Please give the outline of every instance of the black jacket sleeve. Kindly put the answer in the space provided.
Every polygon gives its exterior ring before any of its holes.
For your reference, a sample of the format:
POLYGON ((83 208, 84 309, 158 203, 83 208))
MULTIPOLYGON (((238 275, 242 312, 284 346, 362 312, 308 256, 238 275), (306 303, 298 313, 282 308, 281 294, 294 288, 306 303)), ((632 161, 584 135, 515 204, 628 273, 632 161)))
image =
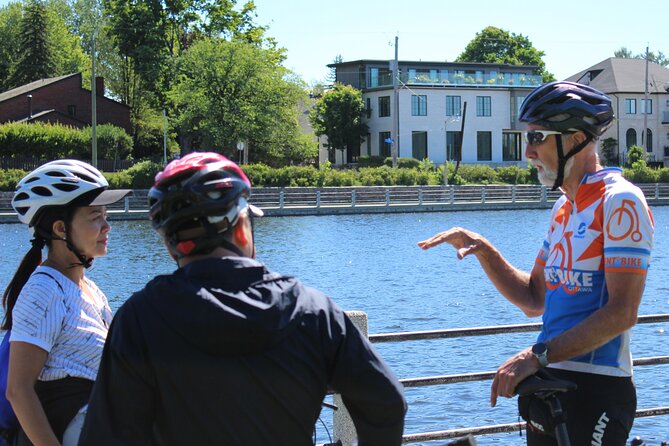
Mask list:
POLYGON ((334 305, 330 317, 329 334, 332 344, 328 350, 332 353, 332 370, 330 386, 335 392, 340 393, 354 423, 358 437, 359 446, 392 446, 401 444, 405 414, 407 409, 402 386, 384 361, 346 315, 334 305))
POLYGON ((117 313, 111 325, 105 345, 97 378, 91 397, 87 414, 79 442, 79 446, 112 446, 151 445, 155 410, 154 379, 149 366, 149 359, 143 349, 142 334, 137 316, 131 303, 127 301, 117 313))

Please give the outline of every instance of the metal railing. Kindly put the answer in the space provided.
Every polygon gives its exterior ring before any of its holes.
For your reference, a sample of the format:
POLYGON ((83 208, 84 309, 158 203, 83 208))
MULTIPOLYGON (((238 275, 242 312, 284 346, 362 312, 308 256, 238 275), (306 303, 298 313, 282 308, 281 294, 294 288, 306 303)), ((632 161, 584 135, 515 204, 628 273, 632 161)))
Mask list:
MULTIPOLYGON (((368 336, 370 342, 377 343, 398 342, 493 335, 540 331, 542 323, 523 324, 469 328, 375 334, 368 336)), ((510 433, 526 428, 526 422, 492 425, 407 434, 403 435, 403 444, 407 444, 428 441, 453 439, 473 435, 478 436, 499 433, 510 433)), ((492 380, 496 371, 448 375, 399 379, 405 388, 429 386, 492 380)), ((633 363, 635 367, 654 365, 669 364, 669 356, 656 356, 658 357, 636 358, 633 363)), ((639 409, 636 413, 637 418, 669 414, 669 406, 639 409)), ((669 322, 669 313, 639 316, 637 324, 645 324, 669 322)), ((361 331, 365 334, 367 325, 366 314, 359 312, 353 312, 352 321, 357 325, 361 325, 361 331), (362 321, 360 314, 365 315, 362 321)), ((336 426, 338 419, 335 419, 335 431, 340 433, 343 429, 336 426)), ((348 444, 344 438, 344 446, 348 444)))

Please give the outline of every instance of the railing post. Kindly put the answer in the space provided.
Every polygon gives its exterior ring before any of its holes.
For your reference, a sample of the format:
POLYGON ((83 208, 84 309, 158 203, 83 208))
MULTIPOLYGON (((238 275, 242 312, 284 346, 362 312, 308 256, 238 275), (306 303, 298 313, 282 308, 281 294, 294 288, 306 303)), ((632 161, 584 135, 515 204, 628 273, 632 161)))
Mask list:
POLYGON ((546 203, 547 201, 547 189, 545 185, 542 185, 541 188, 541 201, 542 203, 546 203))
POLYGON ((517 186, 515 183, 512 187, 512 203, 515 203, 516 201, 517 186))
POLYGON ((130 199, 127 195, 124 199, 124 212, 127 213, 129 212, 130 204, 130 199))
POLYGON ((482 204, 485 204, 486 200, 486 186, 483 186, 481 190, 481 200, 482 204))
POLYGON ((282 189, 279 193, 279 205, 280 209, 282 209, 284 208, 285 194, 283 190, 282 189))
POLYGON ((453 186, 449 186, 450 190, 450 204, 454 204, 455 198, 455 187, 453 186))
POLYGON ((419 189, 418 194, 418 204, 421 205, 423 204, 423 190, 421 189, 419 189))
POLYGON ((659 183, 655 183, 655 199, 659 199, 660 195, 660 185, 659 183))
POLYGON ((355 207, 356 203, 356 191, 354 188, 351 192, 351 207, 355 207))
MULTIPOLYGON (((341 441, 343 446, 350 446, 356 444, 357 434, 352 420, 339 394, 334 394, 333 402, 339 409, 334 411, 333 420, 334 441, 341 441)), ((368 318, 366 313, 361 311, 346 311, 345 313, 364 336, 368 338, 368 318)))
POLYGON ((319 208, 320 208, 321 204, 321 192, 322 191, 318 190, 316 192, 316 207, 319 208))
POLYGON ((385 192, 386 206, 389 206, 390 204, 390 190, 388 189, 387 188, 385 192))

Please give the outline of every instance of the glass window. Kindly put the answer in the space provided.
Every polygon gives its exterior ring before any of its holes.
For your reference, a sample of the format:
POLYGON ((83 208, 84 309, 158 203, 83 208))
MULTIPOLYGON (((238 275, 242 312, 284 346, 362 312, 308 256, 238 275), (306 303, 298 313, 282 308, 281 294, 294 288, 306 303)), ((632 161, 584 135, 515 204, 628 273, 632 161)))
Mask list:
POLYGON ((449 72, 447 69, 443 69, 441 70, 440 71, 440 79, 443 83, 443 81, 448 81, 449 79, 449 72))
POLYGON ((382 96, 378 98, 378 116, 381 117, 386 117, 390 116, 390 96, 382 96))
POLYGON ((629 99, 625 99, 625 110, 626 114, 636 114, 636 99, 632 99, 628 98, 629 99))
POLYGON ((438 71, 435 69, 430 69, 429 74, 430 72, 430 81, 431 83, 435 83, 438 82, 438 71))
POLYGON ((417 73, 416 69, 409 69, 408 72, 408 81, 411 82, 415 82, 417 73))
POLYGON ((458 161, 458 144, 459 132, 455 131, 446 131, 446 159, 449 161, 458 161))
POLYGON ((520 161, 522 152, 521 145, 521 133, 515 132, 504 132, 503 135, 502 145, 503 157, 503 161, 520 161))
POLYGON ((480 117, 485 116, 487 117, 491 116, 491 96, 477 96, 476 101, 476 115, 480 117))
POLYGON ((380 86, 379 85, 379 69, 377 68, 370 68, 370 72, 369 87, 371 88, 380 86))
POLYGON ((366 156, 371 156, 371 134, 368 133, 366 136, 366 156))
POLYGON ((427 140, 427 131, 412 131, 412 157, 419 160, 422 160, 428 157, 427 140))
POLYGON ((488 131, 477 131, 477 161, 492 161, 492 143, 491 145, 492 137, 492 132, 488 131))
POLYGON ((390 141, 391 137, 391 132, 379 132, 379 155, 385 157, 391 157, 391 143, 390 141))
POLYGON ((369 118, 371 117, 371 102, 370 98, 366 98, 366 117, 369 118))
POLYGON ((76 105, 67 105, 68 113, 70 116, 76 116, 76 105))
POLYGON ((652 114, 652 99, 648 99, 648 108, 646 108, 646 101, 647 100, 643 99, 641 101, 641 113, 643 114, 647 113, 648 114, 652 114))
POLYGON ((461 96, 446 96, 446 116, 461 116, 461 96))
POLYGON ((412 116, 427 116, 427 95, 412 95, 411 108, 412 116))
POLYGON ((637 141, 637 135, 635 130, 631 128, 627 130, 626 135, 626 146, 628 149, 632 146, 636 145, 637 141))

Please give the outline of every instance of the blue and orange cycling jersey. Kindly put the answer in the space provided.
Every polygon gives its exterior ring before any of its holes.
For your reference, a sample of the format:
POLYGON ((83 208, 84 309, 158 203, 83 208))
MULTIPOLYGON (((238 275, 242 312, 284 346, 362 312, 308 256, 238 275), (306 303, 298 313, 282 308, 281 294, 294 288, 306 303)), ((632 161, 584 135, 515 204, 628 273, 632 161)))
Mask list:
MULTIPOLYGON (((606 272, 621 272, 645 275, 649 266, 653 240, 654 224, 652 215, 641 190, 623 178, 619 168, 606 168, 583 178, 573 203, 564 195, 555 204, 552 211, 550 228, 536 261, 544 267, 546 290, 542 332, 539 336, 539 341, 549 340, 578 324, 607 303, 609 295, 605 279, 606 272)), ((632 376, 632 367, 628 330, 592 352, 551 366, 562 369, 615 376, 632 376)))

